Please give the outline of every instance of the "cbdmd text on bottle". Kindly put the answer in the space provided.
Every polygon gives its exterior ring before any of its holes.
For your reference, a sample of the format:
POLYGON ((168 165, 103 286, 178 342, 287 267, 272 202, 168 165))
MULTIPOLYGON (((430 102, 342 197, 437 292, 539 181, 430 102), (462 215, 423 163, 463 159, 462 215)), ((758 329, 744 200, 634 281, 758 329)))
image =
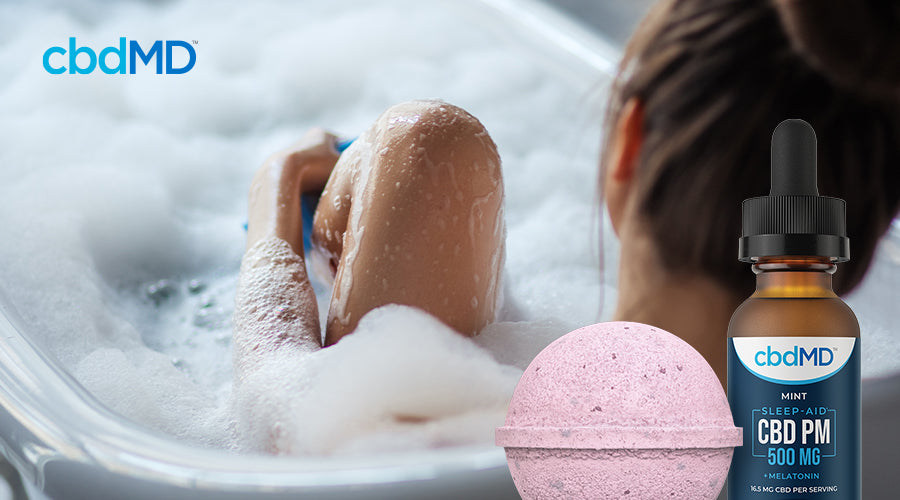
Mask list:
POLYGON ((837 263, 849 260, 849 242, 846 236, 844 200, 819 195, 816 183, 816 137, 811 125, 801 120, 785 120, 774 130, 772 142, 772 187, 769 195, 743 201, 743 236, 740 241, 739 259, 753 264, 757 289, 734 313, 728 329, 728 396, 736 426, 744 428, 743 447, 736 448, 728 480, 729 500, 770 499, 860 499, 860 356, 859 325, 851 309, 832 291, 832 277, 837 263))

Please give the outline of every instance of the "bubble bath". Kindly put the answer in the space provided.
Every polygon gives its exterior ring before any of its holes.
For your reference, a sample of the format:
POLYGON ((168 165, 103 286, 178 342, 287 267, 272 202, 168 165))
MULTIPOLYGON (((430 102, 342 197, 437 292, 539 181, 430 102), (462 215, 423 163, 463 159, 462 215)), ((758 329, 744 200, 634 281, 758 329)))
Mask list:
MULTIPOLYGON (((7 139, 0 151, 0 282, 29 326, 29 334, 98 399, 123 416, 189 443, 244 452, 270 452, 274 442, 282 452, 303 455, 350 455, 474 444, 490 444, 521 370, 544 345, 578 325, 597 321, 601 303, 595 158, 605 73, 596 71, 589 86, 536 53, 503 39, 508 35, 450 2, 427 5, 400 1, 375 6, 363 2, 232 3, 213 10, 197 1, 163 4, 2 6, 0 130, 7 139), (269 357, 233 391, 230 334, 237 276, 244 249, 247 191, 253 173, 268 155, 291 144, 310 126, 324 126, 345 136, 359 135, 390 105, 414 98, 441 98, 477 115, 498 145, 504 165, 508 243, 500 319, 472 342, 422 312, 394 305, 367 315, 356 332, 333 347, 316 352, 298 350, 269 357), (41 67, 39 53, 77 33, 79 43, 101 49, 125 34, 130 39, 196 39, 197 64, 187 75, 47 75, 41 67)), ((331 285, 312 279, 321 315, 327 314, 331 285)))
MULTIPOLYGON (((541 349, 562 334, 609 314, 615 299, 615 240, 598 209, 596 159, 607 74, 592 67, 578 74, 491 25, 490 20, 470 16, 460 2, 220 2, 215 9, 197 0, 162 3, 45 3, 0 5, 0 274, 0 288, 29 326, 28 334, 99 400, 121 415, 187 443, 245 453, 270 452, 274 442, 286 453, 301 455, 357 455, 472 444, 490 445, 521 371, 541 349), (244 251, 247 190, 254 171, 268 155, 292 143, 310 126, 323 126, 347 137, 361 134, 389 105, 415 98, 441 98, 478 116, 498 146, 504 169, 507 246, 500 317, 473 340, 463 338, 422 312, 394 305, 374 311, 341 343, 317 352, 297 350, 272 356, 236 390, 232 387, 231 334, 237 276, 244 251), (76 33, 79 42, 105 48, 123 35, 136 40, 195 39, 197 64, 187 75, 48 75, 41 66, 40 53, 76 33)), ((863 369, 879 374, 896 368, 886 334, 890 313, 881 310, 861 319, 882 349, 864 352, 863 369)), ((321 316, 326 315, 330 288, 313 280, 321 316)))

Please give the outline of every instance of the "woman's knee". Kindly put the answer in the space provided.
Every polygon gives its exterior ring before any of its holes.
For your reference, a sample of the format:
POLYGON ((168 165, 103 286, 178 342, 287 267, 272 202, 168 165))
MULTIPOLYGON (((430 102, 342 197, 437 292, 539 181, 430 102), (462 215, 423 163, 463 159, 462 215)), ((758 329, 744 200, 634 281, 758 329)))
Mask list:
MULTIPOLYGON (((502 245, 502 236, 498 233, 502 228, 503 185, 500 161, 496 146, 484 127, 475 117, 459 107, 439 101, 410 101, 390 107, 378 120, 373 145, 374 155, 370 175, 371 198, 367 208, 375 221, 389 221, 397 226, 387 233, 407 232, 425 240, 430 232, 439 235, 438 240, 453 240, 489 250, 502 245)), ((473 259, 481 258, 476 251, 473 259)))
POLYGON ((496 282, 502 262, 504 234, 502 216, 503 184, 496 147, 481 123, 461 108, 437 101, 413 101, 394 106, 383 113, 364 139, 371 144, 371 156, 367 172, 357 176, 352 202, 362 207, 358 220, 351 218, 338 281, 345 279, 342 274, 352 275, 354 285, 346 290, 337 289, 328 325, 331 332, 352 330, 361 315, 374 307, 393 302, 424 308, 462 333, 473 334, 493 318, 497 292, 496 282), (354 233, 363 233, 364 237, 355 237, 354 233))
POLYGON ((458 186, 450 186, 457 189, 476 188, 481 192, 486 188, 495 188, 501 181, 499 156, 495 144, 480 121, 462 108, 441 101, 431 100, 417 100, 398 104, 385 111, 376 123, 373 144, 378 159, 386 158, 391 161, 375 161, 379 167, 402 171, 411 180, 421 176, 449 174, 467 177, 454 179, 458 186))

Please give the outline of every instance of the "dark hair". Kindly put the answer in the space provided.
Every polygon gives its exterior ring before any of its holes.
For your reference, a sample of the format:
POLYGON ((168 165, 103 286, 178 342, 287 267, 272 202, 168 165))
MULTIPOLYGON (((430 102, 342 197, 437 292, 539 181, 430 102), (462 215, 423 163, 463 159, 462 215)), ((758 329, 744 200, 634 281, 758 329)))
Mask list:
POLYGON ((898 84, 900 80, 900 9, 896 2, 871 0, 858 2, 812 0, 667 0, 654 6, 629 42, 612 90, 606 120, 606 151, 623 104, 632 97, 641 100, 644 109, 643 140, 636 168, 636 193, 641 214, 657 246, 662 264, 671 271, 704 272, 741 296, 752 290, 753 276, 737 259, 737 242, 741 231, 741 200, 769 193, 770 135, 777 124, 785 118, 803 118, 815 128, 818 138, 818 185, 821 194, 843 198, 847 203, 847 222, 852 261, 840 267, 833 280, 837 293, 846 293, 860 282, 872 259, 877 243, 900 208, 900 115, 898 84))

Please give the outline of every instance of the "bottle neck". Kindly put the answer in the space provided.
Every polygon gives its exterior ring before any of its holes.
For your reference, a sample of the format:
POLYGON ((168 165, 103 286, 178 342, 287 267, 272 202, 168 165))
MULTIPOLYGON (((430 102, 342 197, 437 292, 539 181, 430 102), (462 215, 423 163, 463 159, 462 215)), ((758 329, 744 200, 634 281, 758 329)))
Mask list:
POLYGON ((832 274, 836 271, 836 266, 830 259, 822 257, 765 257, 758 260, 753 266, 753 270, 756 275, 756 291, 753 296, 760 298, 826 298, 837 297, 832 288, 832 274))

